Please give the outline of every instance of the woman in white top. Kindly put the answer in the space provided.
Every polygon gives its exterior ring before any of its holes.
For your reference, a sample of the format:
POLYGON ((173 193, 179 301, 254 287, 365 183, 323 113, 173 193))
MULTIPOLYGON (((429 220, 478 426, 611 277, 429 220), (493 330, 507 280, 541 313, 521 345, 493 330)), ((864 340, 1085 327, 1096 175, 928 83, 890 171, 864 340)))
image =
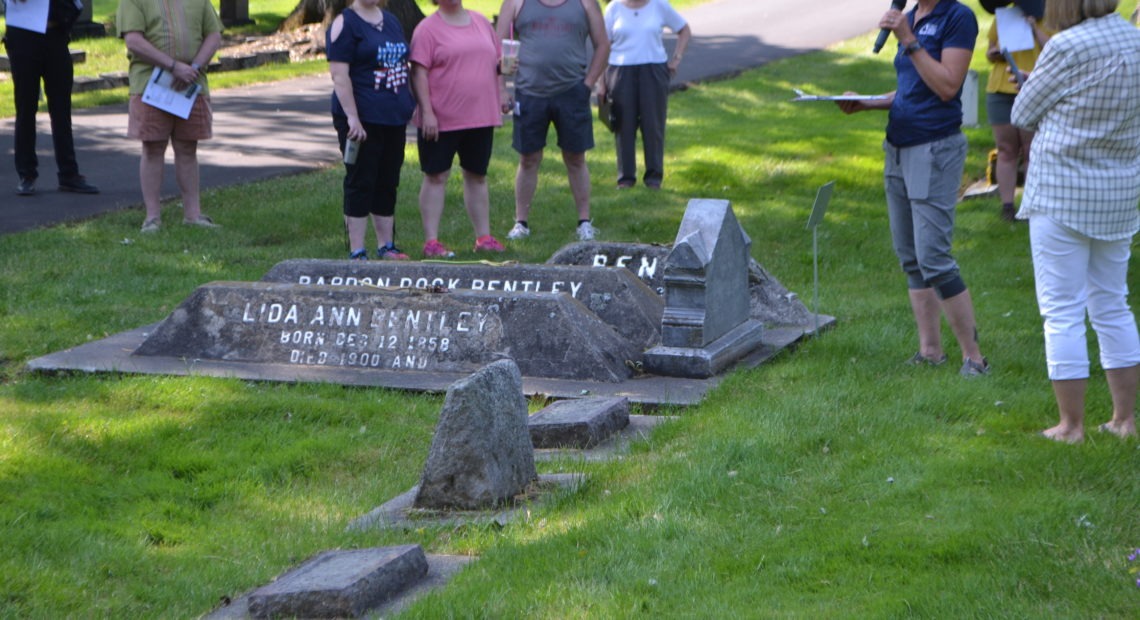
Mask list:
POLYGON ((1140 33, 1116 13, 1117 0, 1048 0, 1045 12, 1046 27, 1057 31, 1046 46, 1012 107, 1012 124, 1037 133, 1030 149, 1033 165, 1029 168, 1019 218, 1028 219, 1038 305, 1044 321, 1046 362, 1060 414, 1060 423, 1042 432, 1047 438, 1074 443, 1084 438, 1085 397, 1090 369, 1086 331, 1086 315, 1097 335, 1100 359, 1112 400, 1112 418, 1099 429, 1123 437, 1136 436, 1134 409, 1140 377, 1140 334, 1127 298, 1132 239, 1140 227, 1140 44, 1140 33))
POLYGON ((616 0, 607 7, 604 16, 607 35, 611 44, 605 87, 609 92, 617 122, 615 130, 619 189, 631 188, 637 178, 635 151, 637 130, 641 131, 644 147, 645 173, 642 182, 651 189, 659 189, 662 184, 664 141, 669 81, 676 72, 691 37, 690 27, 683 17, 665 0, 616 0), (663 30, 667 27, 678 35, 673 56, 668 57, 663 40, 663 30))

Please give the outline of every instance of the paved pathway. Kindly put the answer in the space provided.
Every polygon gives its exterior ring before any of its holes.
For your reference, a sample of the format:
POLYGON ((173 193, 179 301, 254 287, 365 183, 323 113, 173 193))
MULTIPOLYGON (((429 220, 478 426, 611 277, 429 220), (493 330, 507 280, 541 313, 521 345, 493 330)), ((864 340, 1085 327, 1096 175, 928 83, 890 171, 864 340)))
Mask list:
MULTIPOLYGON (((199 144, 202 189, 239 184, 305 170, 336 162, 339 157, 328 111, 331 82, 326 74, 261 85, 213 91, 215 139, 199 144)), ((821 48, 833 42, 871 31, 888 3, 881 0, 819 0, 809 3, 798 0, 719 0, 684 11, 695 35, 677 78, 679 82, 698 81, 733 74, 782 57, 821 48)), ((124 104, 76 111, 73 115, 78 155, 82 172, 103 191, 97 196, 82 196, 57 192, 46 109, 39 114, 40 177, 35 197, 16 197, 14 190, 18 180, 12 165, 14 120, 0 118, 0 233, 20 231, 88 217, 111 210, 142 205, 137 177, 139 145, 125 137, 127 111, 124 104)), ((177 196, 172 168, 168 166, 163 196, 177 196)))

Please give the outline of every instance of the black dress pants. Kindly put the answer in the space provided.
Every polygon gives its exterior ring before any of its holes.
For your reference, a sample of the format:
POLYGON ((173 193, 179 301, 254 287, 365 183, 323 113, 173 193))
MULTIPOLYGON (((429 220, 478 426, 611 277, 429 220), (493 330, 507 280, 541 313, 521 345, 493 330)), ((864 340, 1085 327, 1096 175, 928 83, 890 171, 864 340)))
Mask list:
POLYGON ((19 28, 7 27, 4 40, 10 64, 14 90, 16 115, 14 148, 16 169, 21 178, 38 178, 38 160, 36 152, 36 116, 39 105, 41 81, 48 106, 54 151, 59 180, 71 180, 79 175, 74 145, 71 114, 71 98, 74 70, 68 47, 70 36, 66 31, 50 28, 43 34, 19 28))

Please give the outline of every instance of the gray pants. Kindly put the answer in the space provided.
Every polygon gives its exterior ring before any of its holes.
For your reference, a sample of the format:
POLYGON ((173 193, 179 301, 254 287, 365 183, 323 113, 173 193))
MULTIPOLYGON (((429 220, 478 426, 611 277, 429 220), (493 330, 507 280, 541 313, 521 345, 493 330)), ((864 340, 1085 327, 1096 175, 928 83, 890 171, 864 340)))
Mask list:
POLYGON ((636 134, 640 129, 643 141, 645 166, 644 183, 651 186, 660 186, 663 176, 663 159, 668 90, 670 78, 666 63, 623 66, 611 66, 608 71, 607 86, 618 120, 618 129, 615 135, 619 184, 633 184, 637 179, 636 156, 636 134))
POLYGON ((934 142, 909 147, 897 148, 884 141, 885 161, 884 179, 892 239, 896 254, 911 289, 939 288, 953 282, 960 282, 958 266, 951 253, 956 204, 967 152, 967 142, 964 134, 959 133, 934 142))

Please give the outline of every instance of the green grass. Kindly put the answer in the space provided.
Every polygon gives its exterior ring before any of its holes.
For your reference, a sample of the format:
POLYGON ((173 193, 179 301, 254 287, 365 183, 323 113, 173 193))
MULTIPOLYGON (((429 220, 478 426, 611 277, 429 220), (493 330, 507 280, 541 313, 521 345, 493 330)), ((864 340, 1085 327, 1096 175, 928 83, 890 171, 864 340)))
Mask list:
MULTIPOLYGON (((442 398, 383 390, 186 377, 26 373, 23 364, 32 358, 160 319, 199 285, 212 280, 254 280, 280 259, 344 256, 339 210, 341 172, 335 169, 206 193, 204 207, 225 226, 216 232, 172 226, 155 236, 138 236, 141 210, 128 210, 73 224, 0 238, 0 618, 193 617, 268 580, 322 549, 420 543, 430 552, 479 556, 447 586, 409 608, 405 618, 897 617, 1134 618, 1140 598, 1126 555, 1140 544, 1140 444, 1092 434, 1082 446, 1055 445, 1035 435, 1057 417, 1045 372, 1025 226, 1001 223, 996 200, 967 201, 960 208, 955 249, 975 300, 984 351, 995 367, 993 376, 967 382, 951 364, 937 369, 904 366, 916 343, 903 280, 890 249, 881 184, 882 114, 841 115, 832 105, 789 103, 792 87, 819 92, 890 90, 894 81, 888 58, 871 55, 868 36, 824 52, 780 62, 729 81, 695 87, 671 98, 666 190, 615 192, 611 138, 600 131, 588 160, 594 178, 594 219, 607 240, 671 242, 688 198, 727 198, 753 241, 753 255, 779 280, 807 300, 812 288, 811 234, 803 228, 818 185, 836 179, 836 193, 820 231, 821 311, 839 318, 836 328, 761 367, 732 374, 697 407, 655 412, 680 415, 618 461, 540 463, 540 471, 585 471, 586 487, 533 510, 529 519, 506 526, 425 527, 405 532, 345 532, 345 525, 417 482, 442 398)), ((539 263, 572 238, 573 214, 563 172, 551 151, 539 185, 531 239, 510 245, 506 258, 539 263)), ((506 131, 498 133, 490 178, 494 231, 510 227, 514 158, 506 131)), ((402 245, 415 249, 422 240, 416 203, 419 178, 412 149, 405 170, 396 220, 402 245)), ((472 236, 453 180, 441 238, 465 250, 472 236)), ((986 127, 971 130, 968 171, 980 177, 992 139, 986 127)), ((1091 424, 1106 419, 1110 405, 1102 373, 1095 371, 1088 400, 1091 424)))

